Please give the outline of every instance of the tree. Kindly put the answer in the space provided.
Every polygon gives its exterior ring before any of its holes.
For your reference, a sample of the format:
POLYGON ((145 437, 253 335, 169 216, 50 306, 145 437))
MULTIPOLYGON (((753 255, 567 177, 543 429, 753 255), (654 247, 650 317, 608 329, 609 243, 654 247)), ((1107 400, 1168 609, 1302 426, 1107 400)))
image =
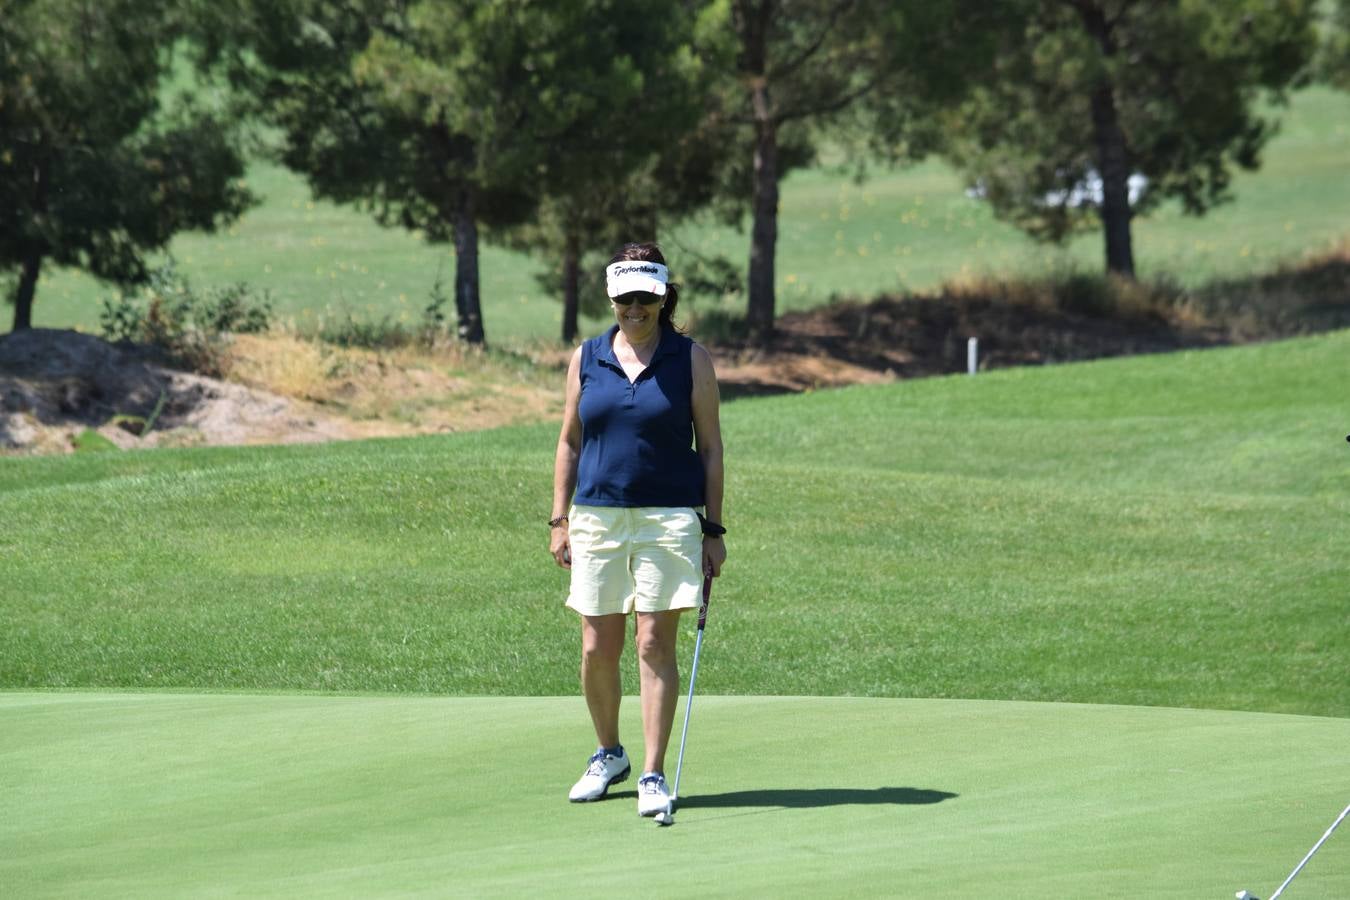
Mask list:
POLYGON ((203 48, 210 64, 223 67, 249 110, 276 129, 277 156, 289 168, 304 175, 316 196, 363 207, 384 225, 400 225, 434 242, 454 241, 456 256, 454 297, 460 338, 473 344, 484 340, 478 277, 478 223, 486 217, 519 217, 530 207, 528 196, 493 177, 491 149, 500 132, 465 121, 472 113, 467 100, 478 88, 478 109, 484 119, 511 119, 487 86, 444 83, 458 73, 461 81, 486 80, 493 74, 474 64, 477 45, 491 43, 487 35, 455 34, 486 23, 504 4, 483 3, 475 20, 470 3, 406 3, 395 0, 357 0, 339 5, 318 0, 240 0, 217 6, 215 35, 203 48))
MULTIPOLYGON (((556 263, 544 276, 547 290, 557 290, 563 299, 562 340, 572 342, 578 333, 578 313, 601 314, 603 280, 597 275, 616 245, 628 240, 656 240, 670 226, 707 208, 719 208, 732 219, 739 220, 743 207, 727 199, 726 170, 735 146, 731 129, 701 118, 703 94, 688 84, 675 84, 667 77, 658 81, 660 96, 647 106, 645 115, 626 123, 635 133, 600 129, 593 133, 613 135, 586 149, 559 142, 551 146, 551 164, 540 188, 542 202, 533 220, 496 237, 509 246, 541 255, 556 263), (583 304, 582 286, 593 303, 583 304)), ((681 281, 687 297, 692 260, 680 262, 681 281)))
POLYGON ((250 0, 236 23, 226 26, 234 52, 225 55, 237 84, 259 99, 258 110, 282 132, 281 161, 306 176, 317 195, 365 206, 380 222, 416 230, 429 240, 455 242, 455 296, 459 336, 470 343, 484 341, 477 261, 480 225, 496 232, 531 218, 548 182, 612 164, 614 158, 587 158, 594 148, 622 142, 624 114, 661 133, 643 107, 652 95, 644 80, 662 75, 655 51, 672 46, 673 18, 654 0, 634 4, 611 0, 354 0, 340 5, 316 0, 250 0), (562 148, 579 158, 559 156, 562 148))
POLYGON ((210 230, 240 215, 252 199, 240 181, 245 164, 223 119, 184 96, 167 105, 162 101, 177 39, 186 32, 181 6, 125 0, 6 0, 0 13, 0 269, 13 273, 14 330, 29 328, 40 274, 45 262, 82 268, 98 278, 131 285, 147 279, 147 254, 163 248, 177 232, 190 229, 210 230))
POLYGON ((555 280, 546 288, 559 290, 563 299, 562 340, 570 342, 577 336, 582 281, 583 260, 592 263, 624 240, 653 240, 663 226, 707 204, 712 191, 708 184, 727 145, 709 141, 700 121, 704 111, 703 66, 691 51, 692 27, 675 0, 629 0, 620 6, 602 1, 578 5, 585 19, 575 24, 588 34, 585 41, 556 44, 554 69, 563 79, 570 110, 567 126, 542 145, 532 190, 540 202, 534 216, 521 225, 493 231, 490 238, 556 262, 546 277, 555 280))
POLYGON ((1318 61, 1318 74, 1326 82, 1342 90, 1350 91, 1350 0, 1333 0, 1326 5, 1326 15, 1323 27, 1323 39, 1318 61))
MULTIPOLYGON (((496 233, 493 238, 507 246, 539 256, 553 263, 540 279, 542 288, 560 295, 563 307, 560 339, 573 343, 579 332, 579 315, 583 310, 582 287, 602 289, 604 280, 593 276, 599 260, 623 241, 653 239, 659 230, 653 197, 643 192, 654 184, 641 173, 607 170, 598 159, 595 173, 572 181, 564 180, 544 188, 535 216, 523 224, 496 233)), ((602 305, 595 301, 584 310, 589 314, 599 314, 602 305)), ((586 296, 598 298, 601 294, 589 290, 586 296)))
POLYGON ((1228 199, 1232 166, 1254 169, 1276 123, 1256 112, 1258 98, 1280 101, 1307 66, 1314 45, 1311 0, 1031 0, 1020 5, 1022 26, 1006 34, 991 75, 969 101, 948 118, 954 140, 949 154, 991 202, 997 214, 1041 239, 1059 241, 1096 219, 1103 232, 1107 272, 1134 277, 1131 219, 1169 198, 1179 199, 1185 211, 1195 216, 1228 199), (1142 175, 1148 186, 1133 204, 1130 199, 1130 176, 1142 175))
POLYGON ((872 95, 886 95, 897 109, 923 104, 930 95, 962 81, 954 67, 943 63, 943 52, 957 50, 953 36, 965 26, 961 11, 980 5, 947 0, 717 0, 704 8, 702 30, 712 54, 734 59, 734 77, 724 92, 720 114, 746 129, 750 152, 746 157, 752 227, 748 269, 747 324, 753 338, 761 344, 772 335, 775 308, 775 269, 779 184, 790 169, 814 158, 814 145, 859 101, 872 95))

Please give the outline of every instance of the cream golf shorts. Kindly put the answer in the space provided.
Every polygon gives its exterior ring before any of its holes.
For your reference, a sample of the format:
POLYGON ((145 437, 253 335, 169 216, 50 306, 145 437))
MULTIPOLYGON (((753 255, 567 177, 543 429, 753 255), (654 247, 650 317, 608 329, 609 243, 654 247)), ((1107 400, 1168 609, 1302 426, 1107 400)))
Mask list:
POLYGON ((621 508, 573 506, 569 513, 569 539, 572 565, 569 597, 565 604, 585 616, 654 612, 698 607, 701 603, 702 565, 702 528, 694 508, 656 507, 621 508))

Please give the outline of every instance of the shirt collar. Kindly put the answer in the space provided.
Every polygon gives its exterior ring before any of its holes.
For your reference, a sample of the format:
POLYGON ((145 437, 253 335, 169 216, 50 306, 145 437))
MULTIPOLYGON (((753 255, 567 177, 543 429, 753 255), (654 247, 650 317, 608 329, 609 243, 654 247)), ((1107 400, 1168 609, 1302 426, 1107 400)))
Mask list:
MULTIPOLYGON (((657 359, 678 351, 677 334, 673 328, 661 325, 661 338, 655 351, 649 367, 654 366, 657 359)), ((616 322, 607 332, 601 342, 597 357, 621 369, 613 349, 613 341, 619 330, 619 326, 616 322)))

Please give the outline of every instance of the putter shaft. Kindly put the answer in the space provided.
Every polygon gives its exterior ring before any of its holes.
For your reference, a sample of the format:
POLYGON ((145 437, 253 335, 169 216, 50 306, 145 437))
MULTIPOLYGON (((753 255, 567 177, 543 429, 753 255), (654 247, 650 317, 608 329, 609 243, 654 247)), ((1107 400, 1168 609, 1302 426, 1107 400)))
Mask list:
POLYGON ((1285 889, 1294 879, 1318 850, 1342 822, 1350 812, 1350 806, 1347 806, 1336 819, 1288 877, 1271 896, 1269 900, 1275 900, 1283 893, 1285 889))
POLYGON ((676 772, 671 799, 672 805, 679 795, 679 787, 693 697, 696 680, 710 597, 712 580, 711 576, 705 576, 702 603, 699 615, 696 643, 690 675, 689 687, 684 714, 682 732, 676 772))

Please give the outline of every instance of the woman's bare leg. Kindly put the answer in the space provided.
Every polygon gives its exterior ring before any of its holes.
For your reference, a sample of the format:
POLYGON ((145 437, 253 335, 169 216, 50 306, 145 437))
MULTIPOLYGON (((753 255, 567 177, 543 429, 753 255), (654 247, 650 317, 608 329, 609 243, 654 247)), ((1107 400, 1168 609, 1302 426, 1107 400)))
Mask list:
POLYGON ((619 744, 619 712, 621 699, 620 660, 624 644, 626 617, 621 614, 600 616, 582 616, 582 644, 581 683, 600 747, 613 748, 619 744))
POLYGON ((664 762, 680 690, 676 648, 680 610, 637 614, 637 643, 639 663, 643 727, 645 743, 645 759, 642 772, 664 772, 664 762))

